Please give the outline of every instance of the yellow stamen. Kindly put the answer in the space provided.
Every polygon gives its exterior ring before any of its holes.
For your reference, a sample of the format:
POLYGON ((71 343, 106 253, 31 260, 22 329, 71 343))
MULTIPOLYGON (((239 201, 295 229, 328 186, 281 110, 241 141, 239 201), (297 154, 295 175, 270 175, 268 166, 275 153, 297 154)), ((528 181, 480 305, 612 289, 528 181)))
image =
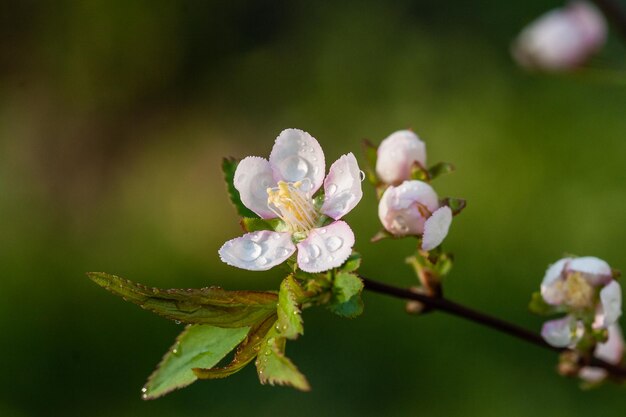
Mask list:
POLYGON ((573 308, 584 308, 592 305, 594 293, 593 288, 581 274, 577 272, 574 272, 569 274, 565 280, 557 283, 557 290, 563 294, 564 303, 573 308))
POLYGON ((314 228, 318 215, 315 209, 310 195, 302 190, 302 182, 300 181, 291 184, 279 180, 277 188, 267 188, 268 198, 268 207, 289 226, 293 232, 306 232, 314 228))

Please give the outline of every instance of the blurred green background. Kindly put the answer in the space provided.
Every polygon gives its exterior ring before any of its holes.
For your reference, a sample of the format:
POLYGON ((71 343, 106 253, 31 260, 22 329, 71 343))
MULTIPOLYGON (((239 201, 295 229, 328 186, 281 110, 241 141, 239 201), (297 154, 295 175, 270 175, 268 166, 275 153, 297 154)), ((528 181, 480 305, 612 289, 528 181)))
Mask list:
MULTIPOLYGON (((457 258, 445 290, 451 298, 538 330, 542 320, 527 313, 526 305, 548 265, 566 252, 603 257, 616 268, 626 269, 626 81, 625 48, 615 34, 590 69, 576 75, 544 76, 525 74, 510 61, 508 44, 524 24, 560 1, 397 1, 393 2, 217 1, 23 1, 0 3, 0 323, 1 334, 0 416, 182 416, 263 415, 585 416, 622 415, 626 407, 626 389, 613 386, 582 393, 575 382, 556 376, 553 354, 447 315, 405 316, 401 301, 366 293, 366 312, 356 320, 341 319, 320 308, 305 311, 306 336, 288 346, 288 354, 314 385, 311 393, 259 385, 253 366, 226 380, 202 381, 151 403, 140 400, 140 387, 182 327, 115 298, 86 279, 85 271, 106 271, 157 287, 192 287, 221 285, 229 289, 275 289, 282 278, 275 272, 253 273, 234 269, 220 262, 216 252, 223 242, 242 233, 222 181, 219 165, 222 156, 268 155, 276 135, 287 126, 306 129, 320 141, 329 163, 348 151, 358 152, 363 137, 378 142, 394 130, 411 127, 427 142, 430 162, 453 161, 458 171, 434 183, 440 194, 467 198, 469 207, 453 224, 446 246, 457 258)), ((415 282, 403 259, 411 250, 411 242, 368 243, 379 227, 373 189, 365 187, 365 200, 347 217, 357 233, 356 249, 364 254, 363 274, 405 287, 415 282)))

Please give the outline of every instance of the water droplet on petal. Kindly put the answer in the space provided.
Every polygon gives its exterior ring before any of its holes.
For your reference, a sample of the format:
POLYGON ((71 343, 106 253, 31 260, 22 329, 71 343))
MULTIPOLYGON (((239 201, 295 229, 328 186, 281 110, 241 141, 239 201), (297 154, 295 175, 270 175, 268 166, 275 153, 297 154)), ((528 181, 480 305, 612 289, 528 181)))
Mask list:
POLYGON ((361 182, 365 181, 366 175, 362 169, 359 173, 361 182))
POLYGON ((307 263, 311 262, 310 261, 310 259, 308 257, 304 256, 303 258, 302 256, 301 262, 306 264, 307 263))
POLYGON ((280 247, 276 249, 276 257, 281 258, 287 256, 290 252, 290 250, 284 247, 280 247))
POLYGON ((343 239, 337 236, 331 236, 331 237, 327 239, 325 243, 327 247, 330 252, 334 252, 341 248, 343 245, 343 239))
POLYGON ((313 244, 309 246, 308 251, 312 259, 316 259, 320 256, 321 252, 321 250, 319 246, 315 244, 313 244))
POLYGON ((267 264, 268 262, 268 260, 264 257, 260 257, 256 260, 256 264, 260 266, 263 266, 267 264))
POLYGON ((401 233, 406 233, 410 230, 405 220, 402 216, 396 216, 393 221, 391 225, 392 229, 396 230, 401 233))
POLYGON ((272 238, 275 240, 277 240, 281 238, 281 235, 277 233, 275 235, 274 233, 272 238))
POLYGON ((328 262, 332 262, 334 259, 334 257, 332 256, 328 256, 327 259, 328 262))
POLYGON ((309 171, 309 167, 307 162, 302 158, 296 155, 293 155, 280 162, 278 165, 283 176, 285 180, 292 182, 298 181, 303 179, 307 175, 309 171))
POLYGON ((328 231, 326 229, 318 229, 320 234, 324 234, 328 231))
POLYGON ((241 260, 245 262, 253 261, 259 257, 262 253, 262 249, 260 245, 252 241, 248 240, 239 241, 234 250, 234 255, 241 260))
POLYGON ((334 194, 337 190, 337 188, 338 188, 336 184, 330 184, 327 189, 326 192, 326 194, 330 196, 334 194))

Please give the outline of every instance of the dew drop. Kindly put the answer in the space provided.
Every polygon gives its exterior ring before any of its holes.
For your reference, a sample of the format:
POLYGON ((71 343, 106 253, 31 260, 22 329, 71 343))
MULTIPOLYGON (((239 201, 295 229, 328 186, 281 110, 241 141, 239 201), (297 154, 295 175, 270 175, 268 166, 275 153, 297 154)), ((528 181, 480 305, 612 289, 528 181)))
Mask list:
POLYGON ((142 400, 143 398, 144 400, 148 398, 148 395, 147 394, 143 394, 142 396, 142 400))
POLYGON ((145 387, 144 386, 141 390, 142 393, 146 393, 147 392, 147 388, 145 387))
POLYGON ((325 243, 327 247, 330 252, 334 252, 341 248, 342 247, 344 242, 342 238, 337 236, 331 236, 331 237, 327 239, 325 243))
POLYGON ((309 246, 308 251, 312 259, 317 259, 321 254, 321 250, 319 246, 315 244, 313 244, 309 246))
POLYGON ((277 240, 281 238, 281 235, 277 233, 275 234, 273 234, 272 237, 274 240, 277 240))
POLYGON ((328 231, 326 229, 319 229, 320 234, 324 234, 328 231))
POLYGON ((406 233, 410 230, 405 220, 402 216, 396 216, 392 222, 392 228, 400 232, 401 233, 406 233))
POLYGON ((327 259, 328 262, 332 262, 334 259, 334 257, 332 256, 328 256, 327 259))
POLYGON ((306 161, 302 158, 296 155, 292 155, 294 156, 289 157, 282 161, 278 164, 282 174, 285 180, 292 182, 298 181, 303 179, 308 173, 309 167, 306 161))
POLYGON ((361 182, 365 181, 366 175, 362 169, 359 173, 361 182))
POLYGON ((256 264, 260 266, 263 266, 267 264, 268 262, 268 260, 264 257, 260 257, 256 260, 256 264))
POLYGON ((180 325, 181 323, 181 321, 177 320, 175 320, 175 324, 180 325))
POLYGON ((327 189, 326 192, 326 194, 330 196, 334 194, 337 190, 337 188, 338 188, 336 184, 330 184, 327 189))
POLYGON ((282 327, 282 331, 286 331, 287 329, 287 325, 283 325, 282 327))
POLYGON ((301 262, 305 264, 310 262, 310 259, 308 257, 304 256, 303 258, 302 256, 301 262))
POLYGON ((289 249, 288 249, 284 247, 280 247, 276 249, 276 257, 281 258, 286 256, 290 253, 289 249))
POLYGON ((247 240, 243 241, 240 241, 236 246, 234 250, 234 255, 239 259, 245 262, 253 261, 258 258, 262 254, 262 249, 260 245, 254 242, 247 240))

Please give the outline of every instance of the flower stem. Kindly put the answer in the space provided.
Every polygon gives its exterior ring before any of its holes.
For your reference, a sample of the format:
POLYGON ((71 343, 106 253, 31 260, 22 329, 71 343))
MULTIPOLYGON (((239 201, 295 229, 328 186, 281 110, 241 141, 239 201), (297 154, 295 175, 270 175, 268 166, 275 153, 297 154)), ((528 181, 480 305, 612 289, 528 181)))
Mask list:
MULTIPOLYGON (((514 324, 490 315, 480 312, 444 298, 438 298, 413 292, 409 290, 376 281, 360 276, 364 283, 365 289, 369 291, 387 295, 397 298, 421 302, 426 306, 433 310, 439 310, 465 319, 507 334, 535 345, 558 353, 566 352, 568 349, 554 347, 550 345, 538 334, 514 324)), ((586 365, 604 368, 614 377, 618 379, 622 379, 626 378, 626 368, 610 364, 593 356, 586 365)))

